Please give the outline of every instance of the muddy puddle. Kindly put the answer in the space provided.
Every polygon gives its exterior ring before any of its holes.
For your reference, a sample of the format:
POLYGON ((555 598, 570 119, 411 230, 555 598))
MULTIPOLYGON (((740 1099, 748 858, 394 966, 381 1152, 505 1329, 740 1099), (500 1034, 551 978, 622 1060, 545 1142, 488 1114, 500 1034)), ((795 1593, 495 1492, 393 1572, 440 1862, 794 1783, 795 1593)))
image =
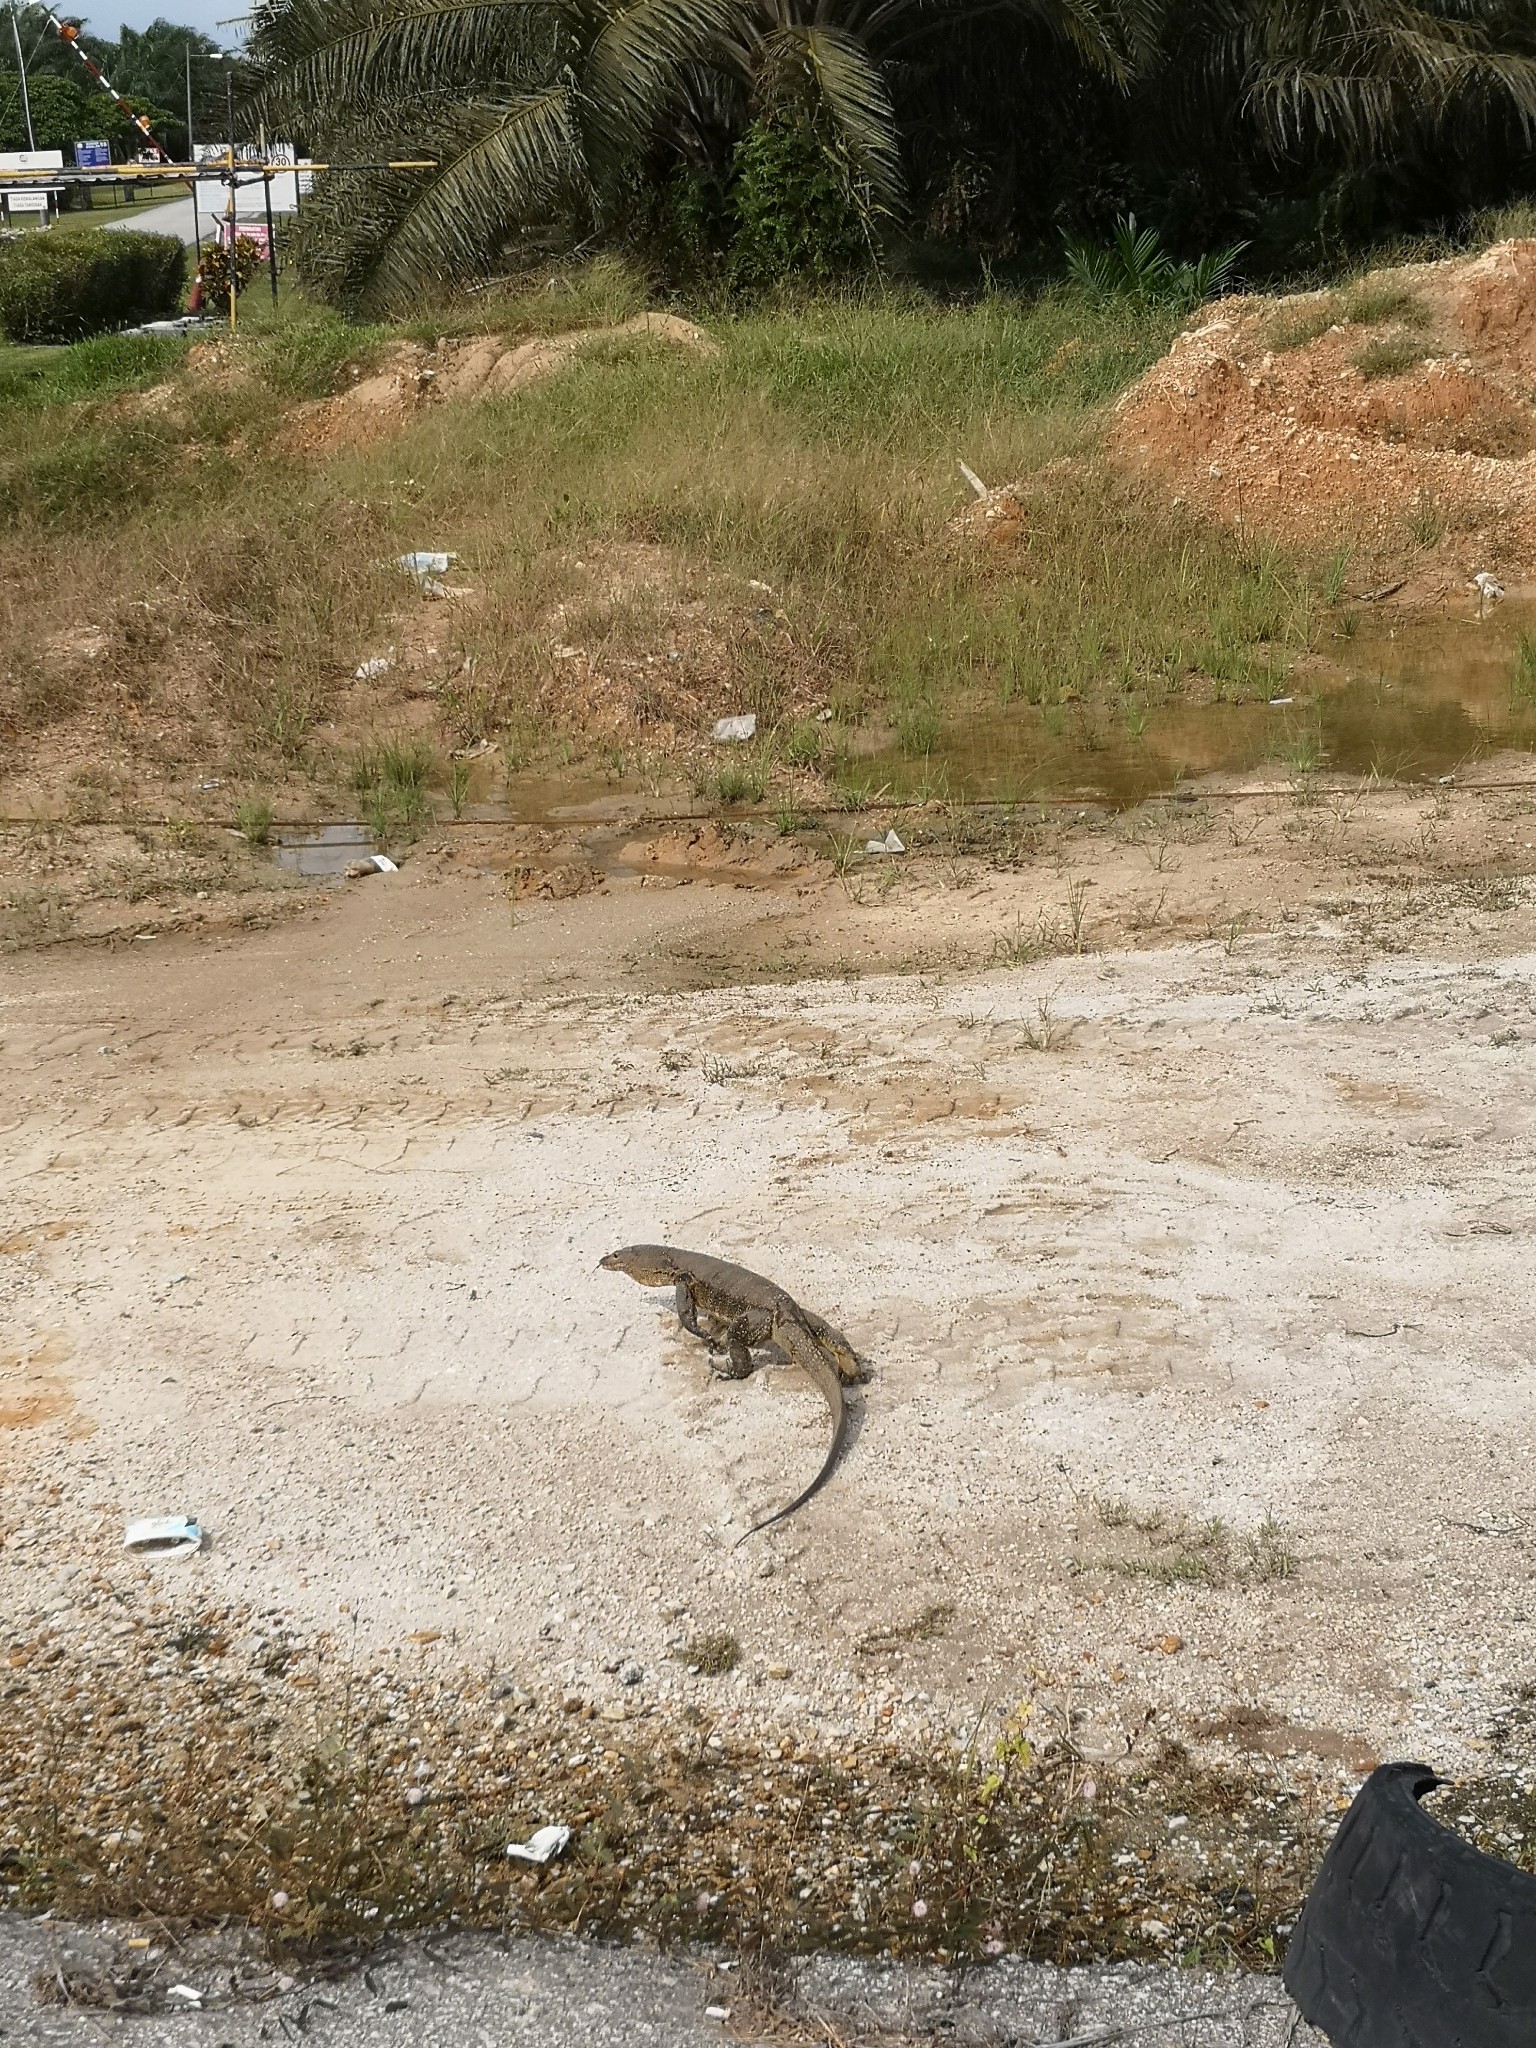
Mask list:
POLYGON ((372 837, 366 825, 350 823, 334 823, 303 832, 289 831, 275 836, 273 856, 278 865, 305 876, 317 878, 340 878, 351 863, 374 852, 372 837))
POLYGON ((947 723, 930 757, 913 760, 887 750, 866 763, 894 796, 937 789, 951 797, 1009 799, 1081 797, 1124 807, 1204 777, 1273 773, 1278 779, 1310 771, 1415 783, 1460 774, 1480 758, 1505 750, 1536 752, 1536 606, 1509 605, 1481 623, 1466 617, 1337 628, 1270 702, 1174 704, 1142 714, 1134 706, 1118 717, 1088 704, 995 706, 947 723))

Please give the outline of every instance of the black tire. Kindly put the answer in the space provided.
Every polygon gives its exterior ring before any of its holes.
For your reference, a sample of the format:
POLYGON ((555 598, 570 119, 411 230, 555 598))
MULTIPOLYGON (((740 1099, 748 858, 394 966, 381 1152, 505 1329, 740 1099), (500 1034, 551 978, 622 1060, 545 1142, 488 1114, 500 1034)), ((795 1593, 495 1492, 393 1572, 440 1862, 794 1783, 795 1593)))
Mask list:
POLYGON ((1431 1817, 1417 1803, 1440 1782, 1429 1768, 1412 1762, 1379 1766, 1362 1786, 1329 1848, 1287 1949, 1283 1980, 1304 2017, 1339 2048, 1536 2048, 1536 1878, 1476 1849, 1431 1817))

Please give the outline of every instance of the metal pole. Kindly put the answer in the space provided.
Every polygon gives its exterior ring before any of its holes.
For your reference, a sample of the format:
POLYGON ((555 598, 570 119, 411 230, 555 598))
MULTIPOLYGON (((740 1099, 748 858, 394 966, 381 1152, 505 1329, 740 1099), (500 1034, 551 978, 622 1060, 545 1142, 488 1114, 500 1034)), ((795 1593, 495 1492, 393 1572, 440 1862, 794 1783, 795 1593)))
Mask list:
MULTIPOLYGON (((190 38, 185 47, 187 133, 187 159, 189 163, 197 164, 192 125, 191 46, 190 38)), ((197 180, 195 174, 189 183, 194 221, 194 272, 200 267, 200 217, 198 201, 197 180)))
POLYGON ((29 150, 36 149, 27 80, 15 0, 12 0, 10 12, 18 66, 19 83, 29 150))
POLYGON ((229 137, 228 148, 228 198, 226 214, 229 316, 230 332, 234 333, 237 325, 236 302, 235 246, 236 236, 236 194, 234 121, 233 106, 232 73, 226 68, 226 93, 229 137))
POLYGON ((264 170, 263 179, 271 293, 274 307, 278 299, 278 269, 275 242, 275 231, 271 200, 272 173, 264 170))

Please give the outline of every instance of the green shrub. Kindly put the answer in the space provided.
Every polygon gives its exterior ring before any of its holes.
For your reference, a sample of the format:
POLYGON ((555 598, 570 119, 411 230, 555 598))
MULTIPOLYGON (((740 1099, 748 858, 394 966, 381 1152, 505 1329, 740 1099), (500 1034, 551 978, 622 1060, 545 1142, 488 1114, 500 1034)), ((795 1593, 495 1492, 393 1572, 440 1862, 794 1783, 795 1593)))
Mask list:
POLYGON ((870 254, 869 226, 854 183, 838 156, 804 117, 755 121, 734 151, 732 199, 736 225, 728 265, 732 282, 745 290, 762 289, 792 277, 814 284, 826 284, 864 262, 870 254))
POLYGON ((32 233, 0 250, 0 330, 14 343, 68 342, 174 314, 180 309, 187 255, 179 239, 146 233, 96 230, 77 234, 32 233))
POLYGON ((1099 246, 1066 238, 1067 270, 1072 281, 1095 299, 1123 297, 1144 303, 1163 303, 1188 310, 1208 299, 1222 296, 1230 288, 1239 258, 1250 245, 1244 240, 1204 254, 1195 262, 1176 263, 1164 248, 1159 232, 1153 227, 1139 228, 1134 213, 1118 219, 1110 245, 1099 246))

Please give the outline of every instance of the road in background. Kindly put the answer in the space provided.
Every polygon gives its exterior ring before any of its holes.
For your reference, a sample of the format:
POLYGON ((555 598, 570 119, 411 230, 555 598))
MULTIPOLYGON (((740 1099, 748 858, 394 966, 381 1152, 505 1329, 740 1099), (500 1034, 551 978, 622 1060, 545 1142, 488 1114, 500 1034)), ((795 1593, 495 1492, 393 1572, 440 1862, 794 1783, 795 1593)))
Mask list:
MULTIPOLYGON (((199 239, 209 239, 213 221, 227 210, 227 190, 219 178, 198 178, 196 215, 190 193, 155 207, 137 210, 129 217, 102 223, 103 227, 176 236, 190 247, 199 239)), ((271 181, 271 208, 274 216, 292 215, 298 207, 297 173, 275 174, 271 181)), ((236 194, 236 219, 263 223, 266 216, 266 201, 260 180, 239 187, 236 194)))

